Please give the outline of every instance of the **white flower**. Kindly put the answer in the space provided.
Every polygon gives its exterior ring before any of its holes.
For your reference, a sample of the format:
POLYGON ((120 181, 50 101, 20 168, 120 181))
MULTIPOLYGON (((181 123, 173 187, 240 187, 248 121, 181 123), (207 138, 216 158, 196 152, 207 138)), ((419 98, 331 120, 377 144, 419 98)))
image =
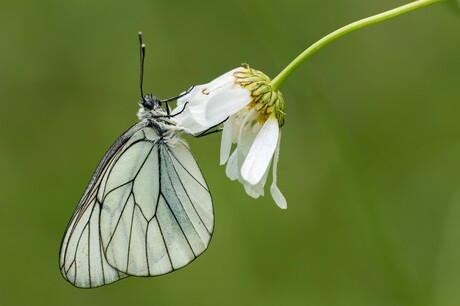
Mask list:
POLYGON ((271 193, 274 200, 280 208, 287 208, 286 200, 277 186, 277 168, 281 135, 280 128, 284 123, 284 101, 280 92, 274 91, 271 87, 269 78, 262 72, 252 69, 248 65, 231 70, 207 84, 195 86, 189 93, 178 100, 176 109, 172 112, 175 120, 189 133, 197 134, 224 122, 221 146, 220 161, 221 165, 227 163, 226 174, 232 180, 237 180, 242 183, 247 194, 255 198, 264 195, 264 188, 272 162, 273 163, 271 193), (236 148, 231 154, 232 144, 236 144, 236 148))
POLYGON ((176 121, 190 133, 195 134, 206 130, 216 125, 221 123, 234 113, 245 107, 250 103, 251 99, 249 91, 235 84, 235 78, 233 74, 243 68, 236 68, 224 74, 207 84, 194 86, 190 93, 177 100, 177 106, 172 113, 176 121))

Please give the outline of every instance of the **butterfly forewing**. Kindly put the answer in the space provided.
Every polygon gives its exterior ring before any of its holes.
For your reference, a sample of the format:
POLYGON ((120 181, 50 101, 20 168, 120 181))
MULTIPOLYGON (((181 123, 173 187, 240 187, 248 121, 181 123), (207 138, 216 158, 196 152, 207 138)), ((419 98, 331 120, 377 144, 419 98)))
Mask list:
POLYGON ((100 190, 105 184, 104 178, 106 178, 114 163, 123 154, 127 142, 135 140, 134 134, 145 126, 145 122, 139 122, 126 131, 111 147, 100 162, 68 225, 61 245, 60 256, 60 267, 63 277, 71 283, 78 287, 86 288, 95 287, 111 283, 120 279, 128 276, 110 266, 105 258, 101 242, 100 231, 100 224, 101 198, 97 196, 100 190))

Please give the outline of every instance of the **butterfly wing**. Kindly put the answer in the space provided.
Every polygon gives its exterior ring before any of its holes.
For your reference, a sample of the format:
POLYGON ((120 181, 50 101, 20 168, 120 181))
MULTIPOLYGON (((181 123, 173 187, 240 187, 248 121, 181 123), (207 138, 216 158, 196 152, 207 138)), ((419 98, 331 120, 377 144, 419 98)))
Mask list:
POLYGON ((178 138, 159 140, 155 130, 147 127, 143 129, 145 137, 144 143, 139 143, 137 151, 142 153, 133 158, 124 156, 118 160, 107 180, 101 215, 101 234, 103 250, 110 265, 123 273, 138 276, 153 276, 168 273, 187 265, 202 253, 207 247, 211 239, 214 223, 212 200, 207 185, 195 160, 184 142, 178 138), (126 165, 131 163, 134 158, 140 165, 133 176, 125 174, 126 165), (119 180, 123 177, 129 177, 129 180, 119 180))
POLYGON ((147 125, 143 122, 140 122, 126 131, 111 147, 107 152, 99 164, 68 225, 61 244, 60 255, 60 269, 62 274, 65 279, 77 287, 86 288, 96 287, 114 282, 120 279, 129 276, 115 269, 109 265, 104 255, 101 242, 100 223, 100 215, 102 207, 102 201, 100 195, 103 191, 103 182, 109 173, 113 166, 131 144, 137 142, 140 138, 137 132, 147 125))
POLYGON ((60 265, 63 276, 74 285, 80 287, 95 287, 110 283, 129 275, 144 276, 152 276, 164 274, 180 268, 191 262, 206 249, 211 239, 214 223, 212 200, 206 183, 196 162, 184 142, 177 138, 162 139, 158 129, 140 122, 122 135, 106 154, 98 167, 69 224, 61 248, 60 265))

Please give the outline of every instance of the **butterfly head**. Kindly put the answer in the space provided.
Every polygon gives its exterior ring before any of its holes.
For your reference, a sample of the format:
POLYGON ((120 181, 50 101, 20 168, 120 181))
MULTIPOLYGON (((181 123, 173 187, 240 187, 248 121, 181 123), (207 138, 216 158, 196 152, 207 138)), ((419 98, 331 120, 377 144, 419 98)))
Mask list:
POLYGON ((140 120, 147 118, 165 116, 166 114, 165 110, 162 108, 161 104, 161 100, 151 94, 147 94, 143 99, 139 101, 140 108, 138 112, 138 116, 140 120))
POLYGON ((152 95, 153 94, 147 94, 139 103, 146 111, 150 111, 155 110, 161 108, 161 102, 157 97, 152 95))
POLYGON ((147 94, 146 96, 142 98, 139 102, 140 107, 137 114, 139 120, 147 120, 151 122, 155 122, 156 125, 160 124, 165 124, 168 126, 175 126, 178 124, 170 117, 172 117, 168 111, 170 111, 168 103, 170 99, 161 100, 155 96, 151 94, 147 94), (168 108, 166 111, 162 105, 165 104, 165 107, 168 108))

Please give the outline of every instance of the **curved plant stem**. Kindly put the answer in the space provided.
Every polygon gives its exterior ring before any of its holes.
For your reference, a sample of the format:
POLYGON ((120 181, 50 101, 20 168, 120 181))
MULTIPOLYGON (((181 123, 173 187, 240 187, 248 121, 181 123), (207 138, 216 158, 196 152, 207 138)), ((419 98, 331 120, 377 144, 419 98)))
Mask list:
POLYGON ((314 53, 324 46, 342 36, 356 30, 403 14, 436 3, 445 1, 447 0, 419 0, 385 12, 362 19, 347 25, 327 35, 316 42, 304 51, 296 58, 271 81, 273 90, 277 90, 284 81, 308 58, 314 53))

